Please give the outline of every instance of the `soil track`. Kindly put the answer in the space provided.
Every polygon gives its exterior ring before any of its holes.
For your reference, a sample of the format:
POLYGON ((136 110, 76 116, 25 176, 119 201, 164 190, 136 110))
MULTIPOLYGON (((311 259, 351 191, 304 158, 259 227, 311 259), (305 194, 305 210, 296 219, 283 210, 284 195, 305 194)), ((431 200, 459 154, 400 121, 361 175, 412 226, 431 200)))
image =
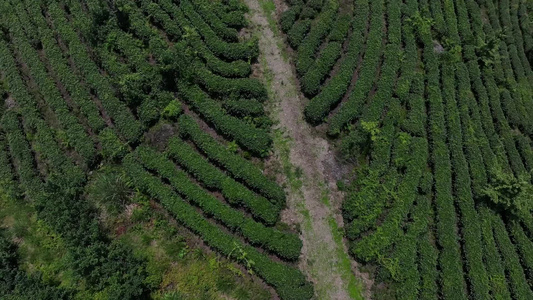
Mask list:
POLYGON ((288 198, 287 202, 288 208, 283 214, 283 221, 289 224, 299 224, 303 246, 299 267, 314 284, 316 299, 355 299, 370 298, 369 290, 372 283, 367 274, 359 272, 357 265, 349 256, 340 229, 343 225, 340 213, 340 206, 343 195, 337 188, 336 183, 347 170, 338 164, 327 140, 316 135, 314 130, 303 120, 304 99, 300 96, 294 71, 284 52, 283 42, 277 29, 274 17, 275 6, 273 2, 266 0, 244 0, 250 9, 249 20, 259 38, 260 57, 272 104, 268 110, 273 120, 278 122, 275 128, 275 150, 274 159, 283 167, 285 180, 289 183, 287 188, 288 198))

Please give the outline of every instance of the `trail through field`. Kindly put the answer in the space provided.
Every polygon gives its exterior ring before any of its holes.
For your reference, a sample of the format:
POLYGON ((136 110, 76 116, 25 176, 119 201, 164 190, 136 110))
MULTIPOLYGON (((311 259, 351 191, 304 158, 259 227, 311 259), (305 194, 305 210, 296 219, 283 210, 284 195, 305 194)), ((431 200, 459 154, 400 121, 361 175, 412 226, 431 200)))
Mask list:
POLYGON ((303 246, 299 267, 314 284, 316 299, 357 299, 370 298, 369 290, 372 283, 367 274, 361 273, 354 261, 350 259, 341 231, 342 223, 340 208, 343 194, 337 189, 336 183, 346 171, 336 160, 328 141, 316 135, 314 130, 305 122, 303 112, 303 100, 297 89, 296 77, 284 49, 283 42, 274 18, 275 4, 270 0, 244 0, 250 9, 249 20, 259 38, 260 59, 265 80, 269 89, 272 104, 268 109, 271 117, 276 123, 274 130, 275 134, 274 141, 275 154, 273 160, 277 161, 284 173, 283 177, 288 184, 287 210, 283 214, 283 221, 289 224, 299 224, 303 246))

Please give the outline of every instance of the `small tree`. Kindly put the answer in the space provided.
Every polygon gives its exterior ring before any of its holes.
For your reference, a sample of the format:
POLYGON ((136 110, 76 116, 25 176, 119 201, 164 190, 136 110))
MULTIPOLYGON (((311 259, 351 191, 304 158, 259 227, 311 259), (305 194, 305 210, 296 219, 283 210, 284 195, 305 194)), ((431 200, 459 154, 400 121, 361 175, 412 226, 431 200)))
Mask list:
POLYGON ((531 183, 531 173, 524 173, 517 177, 510 173, 506 173, 499 169, 497 169, 492 171, 491 181, 483 191, 484 196, 492 202, 502 207, 506 210, 519 217, 532 213, 533 205, 533 186, 531 183))
POLYGON ((484 40, 479 37, 475 48, 476 53, 480 61, 483 65, 488 66, 492 65, 499 55, 499 45, 504 34, 500 32, 494 36, 490 37, 486 40, 484 40))
POLYGON ((181 104, 178 100, 173 100, 169 102, 169 103, 164 109, 162 113, 162 116, 166 119, 174 121, 176 121, 183 111, 181 104))

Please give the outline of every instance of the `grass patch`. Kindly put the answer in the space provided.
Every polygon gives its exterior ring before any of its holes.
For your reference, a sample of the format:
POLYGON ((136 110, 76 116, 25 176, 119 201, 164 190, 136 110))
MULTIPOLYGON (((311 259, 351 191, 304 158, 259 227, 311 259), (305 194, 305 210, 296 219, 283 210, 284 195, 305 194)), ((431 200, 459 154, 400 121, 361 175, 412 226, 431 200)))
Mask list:
POLYGON ((340 260, 339 265, 343 272, 342 273, 343 278, 348 284, 348 291, 350 298, 360 300, 364 299, 361 293, 363 289, 361 285, 352 273, 350 258, 349 258, 347 253, 344 251, 343 242, 343 229, 338 227, 337 223, 333 217, 331 217, 327 220, 331 229, 336 246, 337 250, 337 256, 340 260))
POLYGON ((30 274, 34 274, 39 273, 44 283, 60 282, 62 287, 72 290, 77 290, 85 284, 75 277, 73 271, 70 267, 70 263, 63 240, 48 227, 45 223, 38 219, 34 208, 23 199, 14 199, 0 192, 0 226, 6 229, 6 233, 18 246, 17 250, 19 257, 20 267, 30 274))
POLYGON ((274 17, 276 9, 276 7, 274 1, 270 0, 260 0, 259 3, 268 21, 270 27, 273 32, 276 33, 278 32, 276 19, 275 21, 274 17))
POLYGON ((320 182, 321 197, 320 200, 322 203, 328 207, 330 207, 329 196, 329 190, 324 182, 320 182))
POLYGON ((266 300, 271 298, 271 294, 245 272, 229 260, 214 253, 207 253, 201 249, 193 247, 193 243, 185 232, 181 232, 179 227, 171 223, 166 216, 152 209, 153 204, 149 202, 147 198, 137 196, 134 202, 136 207, 128 213, 129 217, 122 215, 115 220, 115 224, 120 224, 127 227, 126 231, 119 237, 120 242, 124 242, 134 249, 135 255, 146 260, 146 266, 148 274, 147 283, 153 287, 152 299, 200 300, 233 299, 249 299, 266 300), (128 218, 134 224, 128 224, 128 218))

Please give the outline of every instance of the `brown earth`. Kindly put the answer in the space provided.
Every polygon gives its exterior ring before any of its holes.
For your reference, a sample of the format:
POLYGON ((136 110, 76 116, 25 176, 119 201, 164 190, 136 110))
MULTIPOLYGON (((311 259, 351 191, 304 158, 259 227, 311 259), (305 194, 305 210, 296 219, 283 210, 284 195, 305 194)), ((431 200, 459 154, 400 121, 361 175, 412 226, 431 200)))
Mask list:
POLYGON ((287 184, 287 210, 283 212, 283 221, 289 224, 299 224, 303 246, 299 267, 314 285, 317 299, 355 299, 370 298, 370 288, 373 282, 368 275, 360 272, 356 263, 350 259, 345 242, 340 235, 339 230, 343 225, 340 207, 343 197, 336 184, 349 170, 337 161, 334 153, 327 140, 317 135, 314 129, 305 122, 303 112, 305 102, 297 87, 295 74, 289 62, 284 56, 283 42, 278 32, 271 28, 273 16, 268 17, 258 1, 244 0, 250 9, 249 19, 259 37, 260 57, 270 93, 272 107, 268 108, 270 115, 275 122, 274 131, 282 134, 275 137, 275 147, 273 160, 278 160, 286 174, 280 175, 287 184))

